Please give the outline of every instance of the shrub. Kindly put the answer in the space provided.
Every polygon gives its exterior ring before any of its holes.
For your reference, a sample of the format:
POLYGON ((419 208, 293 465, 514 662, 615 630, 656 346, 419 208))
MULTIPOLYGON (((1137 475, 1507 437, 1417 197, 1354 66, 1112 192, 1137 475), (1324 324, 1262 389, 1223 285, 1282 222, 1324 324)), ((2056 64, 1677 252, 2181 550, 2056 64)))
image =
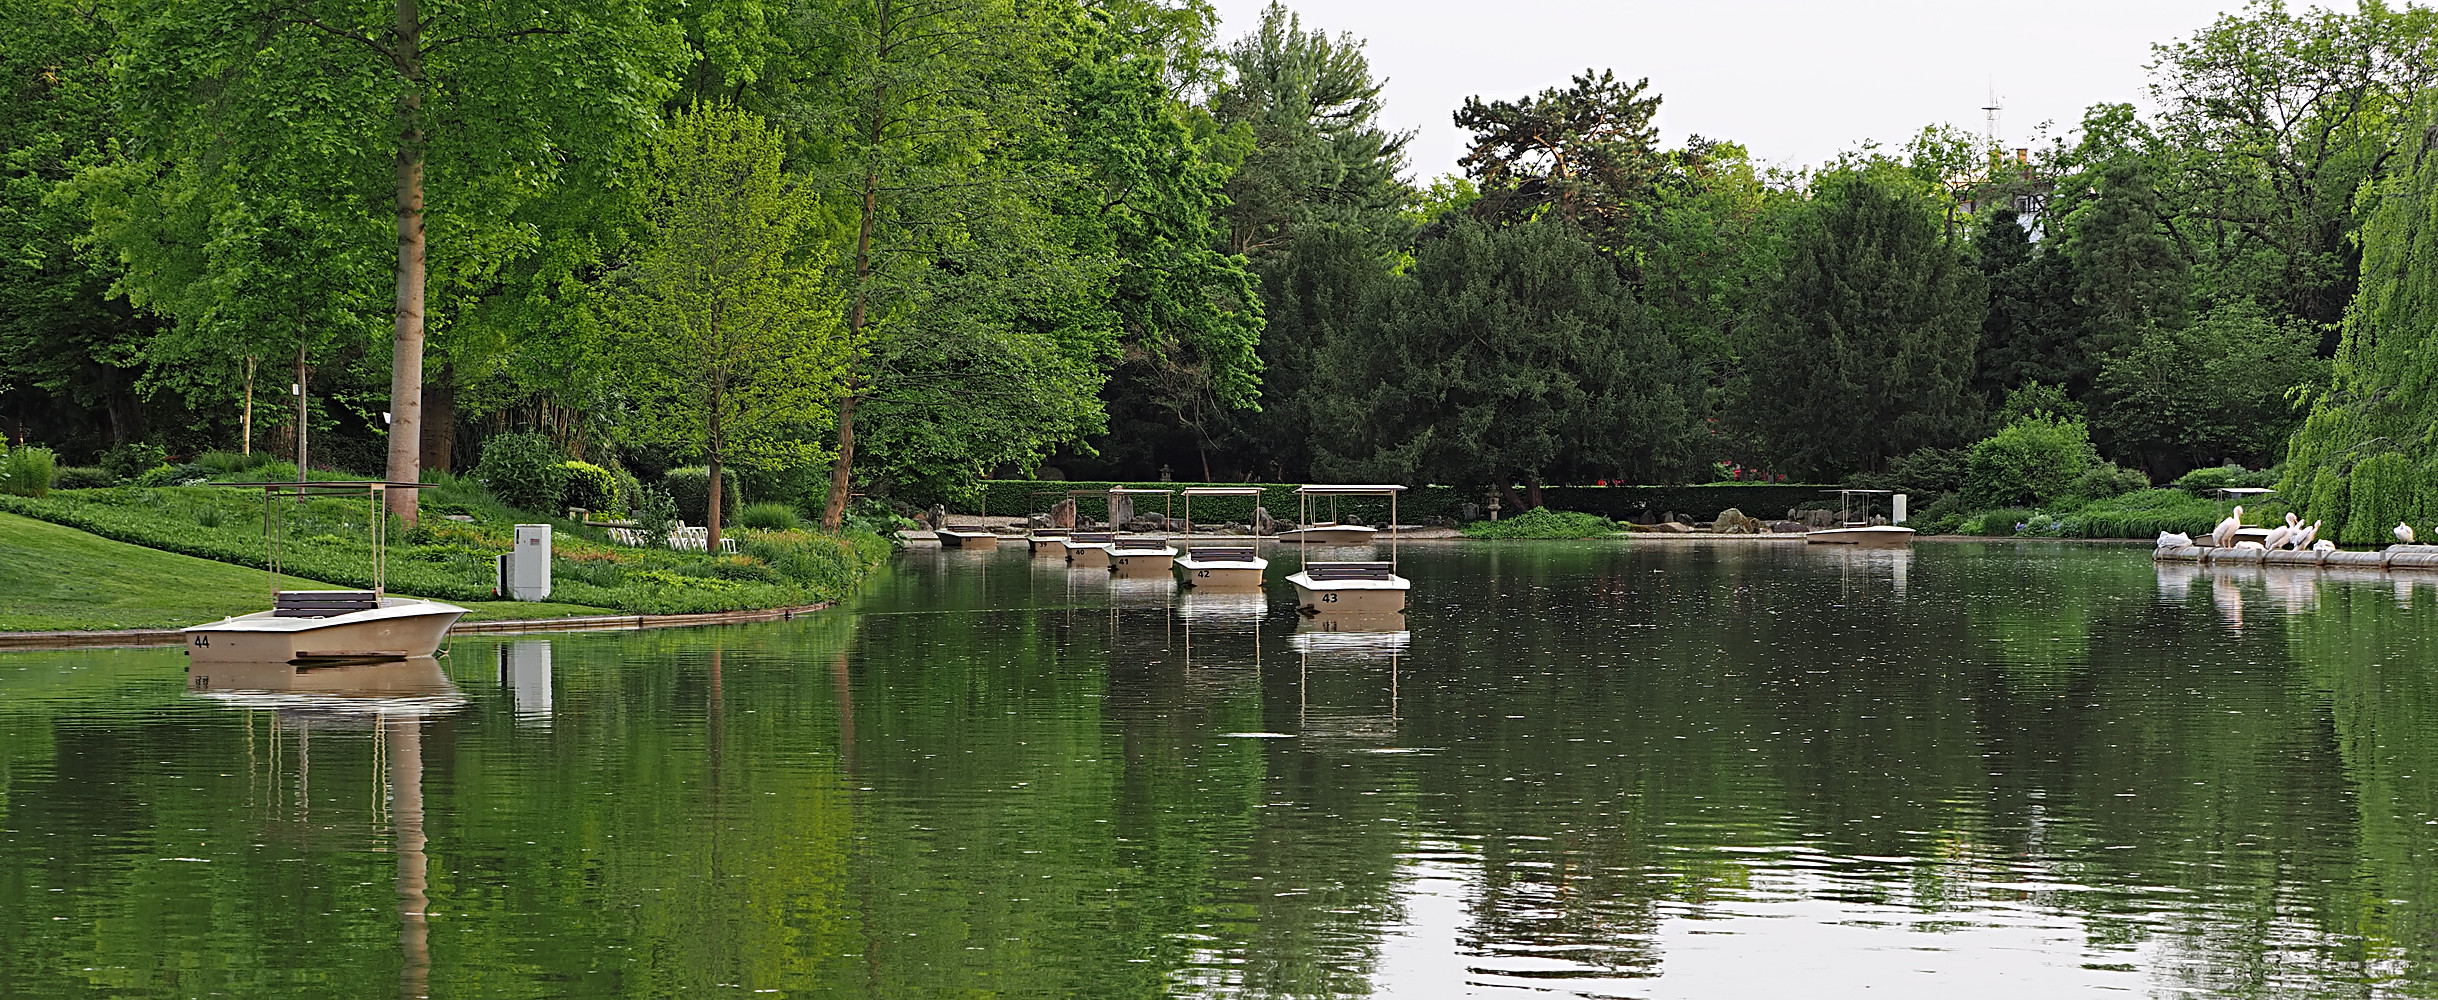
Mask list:
POLYGON ((216 475, 227 475, 255 470, 275 462, 276 458, 268 453, 258 452, 247 454, 225 450, 215 450, 196 456, 193 460, 193 464, 204 467, 216 475))
POLYGON ((2099 460, 2082 421, 2058 419, 2043 415, 2020 420, 1973 446, 1969 452, 1964 492, 1970 501, 1979 505, 2027 506, 2046 502, 2064 495, 2084 472, 2099 460))
POLYGON ((666 490, 643 488, 634 515, 639 530, 654 548, 665 547, 671 531, 678 518, 678 509, 674 499, 666 490))
POLYGON ((127 442, 106 450, 101 457, 100 467, 119 480, 133 479, 166 463, 166 451, 161 445, 144 442, 127 442))
POLYGON ((2059 534, 2066 537, 2152 539, 2164 531, 2197 536, 2209 532, 2225 514, 2223 506, 2180 489, 2166 488, 2136 491, 2093 502, 2066 516, 2059 534))
POLYGON ((2124 495, 2149 488, 2151 484, 2146 474, 2138 470, 2125 469, 2107 461, 2091 467, 2075 480, 2065 493, 2067 499, 2077 505, 2124 495))
POLYGON ((146 471, 135 478, 133 485, 148 487, 202 485, 210 482, 211 470, 197 464, 165 464, 146 471))
POLYGON ((643 488, 637 476, 622 464, 613 464, 610 468, 614 489, 614 512, 622 516, 631 517, 640 508, 643 488))
POLYGON ((15 495, 40 498, 47 495, 53 484, 56 467, 56 454, 48 448, 32 446, 19 446, 8 450, 4 463, 0 463, 0 490, 15 495))
POLYGON ((2282 473, 2276 469, 2253 471, 2234 465, 2196 469, 2174 481, 2173 486, 2201 495, 2211 490, 2230 488, 2273 488, 2278 486, 2282 473))
POLYGON ((1966 518, 1956 528, 1958 534, 1992 537, 2010 537, 2018 534, 2021 528, 2028 527, 2039 512, 2026 508, 2009 507, 1983 511, 1966 518))
POLYGON ((1616 523, 1607 518, 1591 514, 1537 508, 1500 521, 1477 521, 1465 525, 1460 529, 1467 537, 1500 539, 1575 539, 1607 536, 1620 530, 1616 523))
POLYGON ((801 527, 801 520, 794 509, 786 504, 771 502, 762 502, 743 507, 737 514, 736 522, 743 527, 769 531, 788 531, 801 527))
MULTIPOLYGON (((708 525, 708 471, 706 467, 697 466, 670 470, 662 479, 662 487, 675 501, 679 515, 689 525, 708 525)), ((723 470, 723 521, 732 521, 742 506, 739 485, 735 477, 723 470)))
POLYGON ((509 433, 492 436, 484 442, 475 475, 498 500, 518 509, 553 514, 561 512, 566 476, 563 464, 567 458, 543 435, 528 433, 509 433))
MULTIPOLYGON (((609 470, 583 461, 569 461, 562 464, 563 486, 560 502, 563 508, 582 508, 593 512, 607 513, 613 510, 617 501, 616 484, 609 470)), ((554 508, 554 514, 561 508, 554 508)))
POLYGON ((2320 537, 2343 539, 2346 519, 2351 509, 2348 480, 2338 474, 2334 466, 2322 465, 2312 480, 2308 503, 2303 505, 2305 521, 2318 519, 2324 522, 2320 537))
POLYGON ((97 467, 70 467, 58 467, 54 472, 51 487, 59 490, 104 488, 117 485, 118 481, 107 472, 97 467))

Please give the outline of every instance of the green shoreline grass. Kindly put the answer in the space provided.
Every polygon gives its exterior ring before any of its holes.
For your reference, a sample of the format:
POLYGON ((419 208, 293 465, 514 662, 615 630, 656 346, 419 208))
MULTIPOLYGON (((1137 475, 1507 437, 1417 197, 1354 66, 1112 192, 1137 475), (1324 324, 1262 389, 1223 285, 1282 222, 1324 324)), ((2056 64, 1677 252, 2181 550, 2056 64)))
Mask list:
MULTIPOLYGON (((0 512, 0 632, 77 631, 178 628, 263 610, 270 600, 268 575, 262 570, 146 548, 35 519, 0 512)), ((469 609, 466 621, 505 620, 615 614, 609 610, 578 605, 535 602, 481 601, 456 602, 469 609)), ((282 577, 287 589, 343 589, 295 577, 282 577)))

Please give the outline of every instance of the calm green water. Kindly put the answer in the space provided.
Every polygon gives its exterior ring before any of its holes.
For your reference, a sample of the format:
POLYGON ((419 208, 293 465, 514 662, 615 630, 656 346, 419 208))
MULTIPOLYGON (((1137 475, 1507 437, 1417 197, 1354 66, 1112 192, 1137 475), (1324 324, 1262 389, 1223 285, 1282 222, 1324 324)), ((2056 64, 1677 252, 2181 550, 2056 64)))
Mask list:
POLYGON ((1400 634, 1292 618, 1284 594, 1235 600, 1034 565, 1021 553, 909 553, 853 613, 736 629, 460 643, 438 665, 315 671, 322 694, 247 692, 243 675, 189 680, 177 650, 0 655, 0 994, 12 997, 1235 996, 2438 996, 2438 592, 2383 580, 2154 568, 2140 549, 1923 544, 1910 554, 1646 543, 1407 547, 1416 600, 1400 634))

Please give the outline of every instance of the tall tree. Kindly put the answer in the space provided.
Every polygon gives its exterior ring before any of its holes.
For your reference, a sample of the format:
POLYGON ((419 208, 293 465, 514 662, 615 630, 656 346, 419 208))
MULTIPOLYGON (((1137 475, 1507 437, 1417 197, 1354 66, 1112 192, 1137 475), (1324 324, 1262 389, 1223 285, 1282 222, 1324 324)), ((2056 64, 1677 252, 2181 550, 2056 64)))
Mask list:
POLYGON ((1984 303, 1985 282, 1941 232, 1936 212, 1916 186, 1862 172, 1839 172, 1818 180, 1811 211, 1792 240, 1783 276, 1744 354, 1744 371, 1735 413, 1772 465, 1789 472, 1830 480, 1857 471, 1879 471, 1892 459, 1923 447, 1955 445, 1977 428, 1978 412, 1969 388, 1984 303))
MULTIPOLYGON (((483 271, 497 256, 519 252, 518 234, 503 221, 517 206, 554 185, 573 161, 608 158, 631 133, 651 121, 685 54, 679 32, 636 0, 583 0, 554 4, 515 0, 425 10, 414 0, 367 6, 335 0, 249 0, 205 8, 143 0, 127 8, 120 78, 139 147, 161 158, 194 162, 208 172, 273 166, 302 186, 291 194, 353 212, 384 201, 391 206, 395 251, 387 477, 401 482, 418 479, 428 285, 427 221, 438 225, 440 272, 483 271)), ((393 491, 393 511, 412 522, 414 490, 393 491)))
POLYGON ((1609 262, 1564 219, 1502 227, 1467 219, 1422 245, 1388 315, 1357 336, 1335 338, 1320 371, 1327 373, 1320 421, 1332 431, 1312 441, 1318 474, 1526 489, 1522 504, 1537 506, 1542 483, 1597 478, 1648 482, 1678 476, 1694 461, 1685 367, 1673 346, 1651 324, 1609 262))
POLYGON ((647 404, 638 408, 637 439, 700 450, 708 468, 708 546, 716 553, 721 535, 724 466, 733 461, 791 463, 813 458, 806 442, 822 424, 841 358, 838 298, 826 285, 835 251, 818 239, 824 227, 816 198, 784 170, 785 143, 757 114, 710 103, 677 114, 650 150, 642 191, 648 232, 625 285, 619 354, 636 360, 628 385, 647 404))
POLYGON ((1226 48, 1228 78, 1209 100, 1210 112, 1221 126, 1244 126, 1251 146, 1225 186, 1226 248, 1258 261, 1285 246, 1302 226, 1320 222, 1379 227, 1388 243, 1400 242, 1403 227, 1394 225, 1411 192, 1402 179, 1412 133, 1390 133, 1378 123, 1385 80, 1373 76, 1360 38, 1305 30, 1297 17, 1275 1, 1264 9, 1258 27, 1226 48))
POLYGON ((1603 240, 1611 230, 1633 221, 1663 169, 1653 120, 1661 103, 1658 94, 1646 95, 1648 79, 1630 85, 1619 82, 1611 71, 1587 72, 1574 76, 1571 85, 1510 102, 1469 98, 1454 116, 1455 125, 1474 134, 1460 164, 1483 192, 1474 213, 1488 219, 1523 220, 1551 212, 1603 240))

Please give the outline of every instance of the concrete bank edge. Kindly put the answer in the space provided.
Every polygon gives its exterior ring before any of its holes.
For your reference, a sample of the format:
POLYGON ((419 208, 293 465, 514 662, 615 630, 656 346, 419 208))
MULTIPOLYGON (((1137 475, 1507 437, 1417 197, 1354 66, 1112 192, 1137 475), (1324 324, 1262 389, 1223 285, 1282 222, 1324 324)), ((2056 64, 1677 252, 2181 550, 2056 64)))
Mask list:
MULTIPOLYGON (((451 636, 640 630, 770 622, 789 620, 798 615, 832 609, 835 601, 820 604, 782 608, 676 615, 611 615, 548 619, 460 622, 450 629, 451 636)), ((148 629, 140 630, 0 633, 0 650, 26 650, 183 646, 185 640, 181 629, 148 629)))

